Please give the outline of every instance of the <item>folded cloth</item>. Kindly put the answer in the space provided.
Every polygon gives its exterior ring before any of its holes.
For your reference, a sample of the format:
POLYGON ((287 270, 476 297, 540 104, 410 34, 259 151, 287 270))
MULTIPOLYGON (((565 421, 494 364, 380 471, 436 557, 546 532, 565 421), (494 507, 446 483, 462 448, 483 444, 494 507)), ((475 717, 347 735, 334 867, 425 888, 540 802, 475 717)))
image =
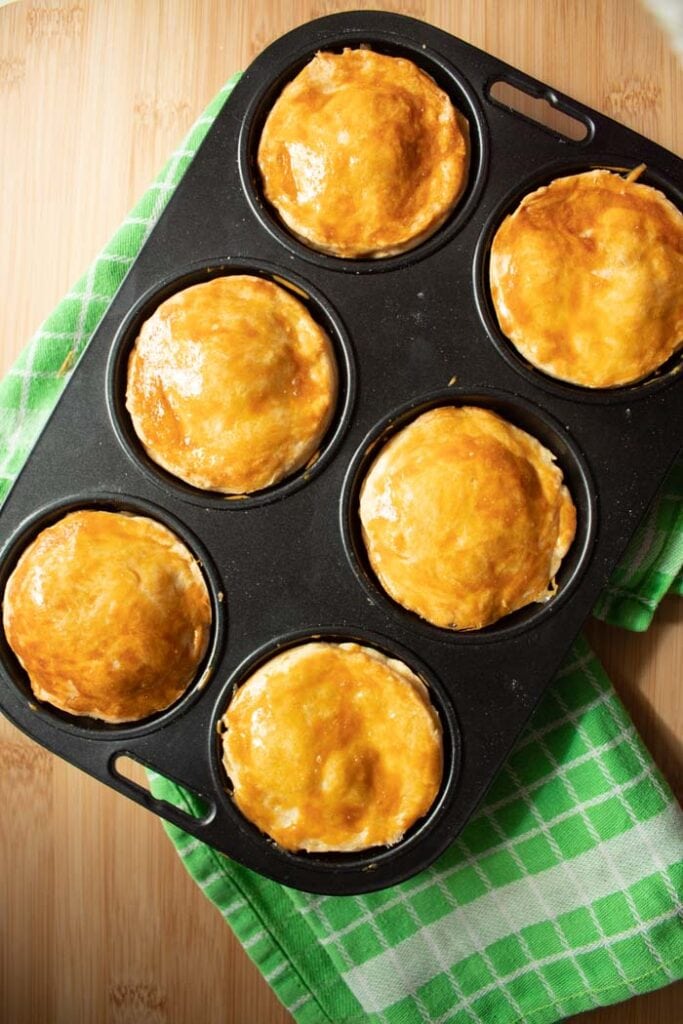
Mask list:
POLYGON ((636 631, 644 631, 650 624, 659 603, 667 593, 683 595, 683 459, 679 458, 670 471, 647 516, 635 534, 625 555, 597 603, 593 614, 604 621, 636 631))
MULTIPOLYGON (((292 891, 245 869, 173 826, 165 826, 189 873, 221 912, 280 999, 301 1023, 366 1024, 552 1022, 590 1007, 611 1003, 683 977, 683 934, 680 893, 683 889, 683 822, 675 802, 585 640, 578 641, 473 821, 435 866, 398 887, 361 897, 319 897, 292 891)), ((6 495, 107 306, 236 81, 235 75, 215 98, 157 179, 94 263, 36 334, 0 386, 0 500, 6 495)), ((665 592, 683 592, 683 462, 671 474, 595 611, 602 619, 636 629, 645 629, 665 592)), ((200 810, 193 795, 152 772, 149 781, 155 794, 195 815, 200 810)))

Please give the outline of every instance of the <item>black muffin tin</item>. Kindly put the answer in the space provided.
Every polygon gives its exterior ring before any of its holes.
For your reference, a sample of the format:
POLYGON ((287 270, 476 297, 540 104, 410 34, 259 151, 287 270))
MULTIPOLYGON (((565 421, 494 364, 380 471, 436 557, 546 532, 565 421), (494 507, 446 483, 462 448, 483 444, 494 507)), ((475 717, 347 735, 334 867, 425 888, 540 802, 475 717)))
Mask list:
POLYGON ((646 163, 642 181, 656 185, 681 208, 682 162, 659 146, 442 31, 415 20, 390 14, 357 12, 319 19, 282 37, 257 58, 238 84, 113 301, 0 514, 0 592, 21 551, 37 532, 72 508, 99 507, 149 514, 173 529, 198 556, 212 595, 214 623, 209 653, 198 681, 170 710, 136 725, 114 726, 72 717, 36 701, 2 634, 0 703, 7 717, 39 743, 247 866, 291 886, 323 893, 357 893, 392 885, 428 866, 458 833, 484 794, 590 611, 659 486, 680 442, 683 410, 677 360, 643 384, 594 392, 553 380, 525 364, 497 327, 486 282, 489 243, 498 224, 526 193, 560 176, 599 167, 626 169, 646 163), (394 847, 353 854, 291 854, 280 849, 245 820, 232 802, 220 760, 217 726, 233 691, 255 666, 279 649, 311 637, 360 641, 402 659, 426 680, 444 727, 445 772, 441 793, 430 813, 394 847), (358 486, 372 454, 388 435, 425 409, 443 403, 484 405, 531 432, 556 454, 578 508, 577 538, 559 573, 559 593, 546 604, 530 606, 483 630, 464 634, 437 629, 399 607, 380 589, 366 561, 357 520, 358 486), (147 459, 132 430, 124 406, 126 358, 142 321, 169 293, 216 275, 247 272, 292 285, 333 339, 341 372, 338 408, 317 462, 281 485, 243 499, 199 492, 170 477, 147 459), (342 260, 314 252, 293 238, 261 199, 254 157, 263 120, 280 90, 319 50, 363 46, 416 61, 443 87, 470 122, 472 159, 468 187, 452 217, 431 238, 409 253, 382 260, 342 260), (500 79, 547 100, 586 124, 587 139, 575 143, 491 101, 488 89, 500 79), (125 753, 201 794, 208 809, 202 818, 192 818, 115 773, 114 761, 125 753))

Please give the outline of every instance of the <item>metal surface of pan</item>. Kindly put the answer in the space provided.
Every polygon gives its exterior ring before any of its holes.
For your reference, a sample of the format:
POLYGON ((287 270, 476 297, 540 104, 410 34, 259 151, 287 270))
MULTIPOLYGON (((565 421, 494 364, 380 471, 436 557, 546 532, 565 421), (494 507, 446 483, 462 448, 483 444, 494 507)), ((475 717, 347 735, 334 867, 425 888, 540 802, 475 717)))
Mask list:
POLYGON ((23 548, 39 529, 75 507, 103 507, 151 514, 176 531, 194 551, 203 567, 213 602, 214 631, 200 680, 172 709, 138 724, 116 727, 67 716, 37 702, 0 629, 0 707, 17 726, 49 749, 251 868, 291 886, 322 893, 356 894, 392 885, 425 868, 446 848, 472 814, 540 699, 618 561, 675 456, 683 424, 679 358, 645 382, 612 391, 588 391, 552 380, 526 364, 498 331, 487 286, 488 247, 497 224, 524 193, 557 177, 596 167, 648 167, 643 177, 681 206, 683 162, 652 142, 440 30, 409 18, 375 11, 328 16, 296 29, 267 48, 243 75, 120 288, 0 513, 0 592, 23 548), (235 688, 264 657, 295 642, 317 636, 369 643, 411 665, 428 685, 444 731, 445 770, 441 792, 431 812, 394 847, 355 854, 295 854, 280 849, 244 819, 232 802, 218 751, 217 724, 235 688), (554 450, 579 510, 577 539, 559 575, 560 591, 548 604, 531 606, 478 633, 459 634, 429 626, 397 606, 377 587, 358 542, 357 499, 359 476, 377 442, 427 407, 474 402, 499 411, 554 450), (128 422, 123 393, 126 356, 142 318, 174 290, 209 276, 247 271, 289 283, 332 337, 340 368, 340 396, 336 415, 313 465, 281 485, 239 501, 197 491, 168 476, 145 457, 128 422), (279 91, 318 50, 362 45, 415 60, 446 90, 471 123, 472 155, 469 185, 454 213, 435 234, 413 250, 384 260, 345 260, 317 253, 291 236, 262 198, 254 161, 260 128, 279 91), (512 81, 533 95, 544 96, 587 126, 586 139, 575 143, 491 101, 488 89, 498 79, 512 81), (121 778, 113 762, 125 753, 194 790, 207 803, 204 817, 193 818, 121 778))

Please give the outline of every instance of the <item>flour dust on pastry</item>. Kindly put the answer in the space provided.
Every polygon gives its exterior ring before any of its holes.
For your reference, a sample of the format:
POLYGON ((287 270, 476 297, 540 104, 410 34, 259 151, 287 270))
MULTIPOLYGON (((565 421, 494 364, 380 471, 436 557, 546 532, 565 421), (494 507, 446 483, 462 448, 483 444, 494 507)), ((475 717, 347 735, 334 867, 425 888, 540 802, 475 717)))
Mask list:
POLYGON ((337 395, 337 366, 330 339, 304 306, 288 290, 258 276, 238 275, 221 277, 184 289, 163 302, 143 326, 129 359, 126 403, 135 430, 151 460, 193 487, 230 494, 247 494, 274 485, 307 464, 316 454, 332 419, 337 395))
POLYGON ((212 618, 209 592, 197 562, 183 543, 166 526, 146 517, 91 510, 72 512, 41 532, 21 555, 8 581, 3 599, 3 626, 8 643, 27 674, 35 697, 73 715, 91 717, 113 723, 133 722, 167 708, 183 694, 194 679, 207 648, 212 618))
POLYGON ((267 117, 260 141, 257 159, 265 196, 294 235, 316 249, 341 257, 386 257, 412 248, 431 235, 444 222, 466 187, 469 159, 469 124, 429 75, 405 58, 391 57, 362 48, 345 50, 341 53, 319 52, 284 89, 267 117))
POLYGON ((234 695, 222 722, 224 763, 236 803, 245 816, 281 846, 291 851, 356 851, 398 842, 407 829, 427 813, 439 792, 442 773, 442 742, 440 722, 424 683, 403 663, 368 647, 352 643, 309 642, 276 655, 256 671, 234 695))
POLYGON ((491 295, 501 329, 521 354, 535 367, 556 378, 589 388, 609 388, 642 380, 660 367, 683 345, 683 215, 659 190, 604 169, 560 178, 526 196, 514 212, 503 221, 493 240, 490 258, 491 295))
POLYGON ((423 413, 388 441, 373 462, 361 486, 359 512, 369 563, 385 591, 398 603, 438 627, 462 630, 479 629, 530 603, 546 601, 556 591, 555 576, 575 534, 576 510, 553 454, 531 436, 485 408, 445 406, 423 413))

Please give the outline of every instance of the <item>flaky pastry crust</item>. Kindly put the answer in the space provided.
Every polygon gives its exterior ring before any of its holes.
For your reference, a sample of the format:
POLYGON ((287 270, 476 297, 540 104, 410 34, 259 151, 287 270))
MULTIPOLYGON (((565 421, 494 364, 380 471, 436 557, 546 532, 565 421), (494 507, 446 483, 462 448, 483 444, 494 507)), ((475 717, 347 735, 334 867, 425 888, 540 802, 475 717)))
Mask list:
POLYGON ((398 842, 408 828, 427 813, 438 793, 442 772, 441 726, 424 684, 406 665, 371 648, 352 643, 337 644, 318 641, 297 646, 273 657, 254 673, 235 694, 223 719, 224 766, 234 790, 234 800, 245 816, 287 850, 355 851, 398 842))
POLYGON ((152 461, 196 488, 231 494, 247 494, 277 483, 307 464, 316 454, 334 413, 337 391, 337 368, 331 341, 297 297, 271 281, 248 275, 223 276, 182 290, 163 302, 142 328, 129 359, 126 402, 136 432, 152 461))
POLYGON ((381 585, 394 600, 434 625, 449 629, 469 630, 481 628, 530 603, 547 600, 555 591, 554 577, 574 538, 577 513, 554 456, 531 436, 485 408, 445 406, 424 413, 388 441, 373 462, 361 487, 359 512, 368 559, 381 585))
POLYGON ((301 240, 316 249, 342 258, 386 257, 412 248, 431 235, 444 221, 466 188, 469 160, 469 125, 433 79, 409 60, 359 48, 336 53, 320 52, 284 89, 267 117, 256 156, 265 195, 287 226, 301 240))
POLYGON ((83 510, 69 514, 41 532, 22 554, 8 581, 3 599, 3 625, 8 642, 27 674, 35 697, 73 715, 93 717, 112 723, 135 721, 167 708, 181 696, 194 679, 207 648, 212 618, 208 589, 198 565, 188 548, 166 527, 150 518, 96 510, 83 510))
POLYGON ((633 383, 653 373, 671 357, 683 344, 683 215, 659 190, 604 169, 558 179, 526 196, 515 211, 503 221, 492 242, 490 262, 491 295, 502 331, 533 366, 556 378, 589 388, 608 388, 633 383))

